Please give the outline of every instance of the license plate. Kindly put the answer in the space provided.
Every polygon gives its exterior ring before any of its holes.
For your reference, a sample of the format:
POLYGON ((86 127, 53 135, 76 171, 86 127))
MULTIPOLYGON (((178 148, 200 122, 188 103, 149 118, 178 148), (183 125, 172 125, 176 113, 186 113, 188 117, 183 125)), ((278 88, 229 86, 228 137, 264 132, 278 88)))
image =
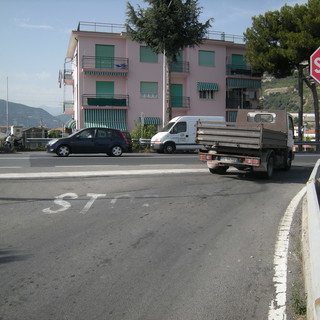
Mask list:
POLYGON ((232 163, 237 163, 241 162, 241 159, 237 158, 229 157, 220 157, 220 161, 222 161, 232 163))

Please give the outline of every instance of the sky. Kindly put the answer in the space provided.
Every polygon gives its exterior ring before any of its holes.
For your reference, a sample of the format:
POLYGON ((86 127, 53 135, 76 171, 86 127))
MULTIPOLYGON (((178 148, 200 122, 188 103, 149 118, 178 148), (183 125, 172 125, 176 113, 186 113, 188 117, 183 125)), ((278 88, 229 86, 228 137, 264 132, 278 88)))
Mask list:
MULTIPOLYGON (((63 86, 59 89, 58 78, 59 72, 63 67, 71 32, 77 28, 79 21, 111 23, 122 24, 126 23, 126 13, 127 1, 121 0, 0 0, 0 37, 1 41, 0 52, 0 99, 23 104, 33 107, 54 107, 57 114, 62 113, 62 106, 64 98, 63 86)), ((198 0, 198 5, 202 8, 201 23, 213 17, 210 30, 223 32, 234 35, 241 35, 252 26, 252 17, 270 11, 278 10, 285 4, 292 6, 297 3, 302 4, 308 0, 270 0, 266 1, 248 0, 198 0)), ((129 1, 136 9, 138 4, 145 7, 146 3, 142 0, 131 0, 129 1)))

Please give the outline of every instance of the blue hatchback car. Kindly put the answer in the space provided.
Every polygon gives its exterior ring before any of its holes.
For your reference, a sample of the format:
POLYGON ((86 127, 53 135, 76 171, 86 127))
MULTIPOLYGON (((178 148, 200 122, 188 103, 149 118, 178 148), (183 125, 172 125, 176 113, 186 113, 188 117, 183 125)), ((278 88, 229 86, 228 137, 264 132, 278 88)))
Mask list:
POLYGON ((46 146, 47 152, 54 153, 61 157, 65 157, 72 153, 105 153, 109 156, 119 157, 124 152, 128 152, 128 143, 123 133, 119 130, 107 128, 87 128, 76 132, 67 137, 56 139, 50 140, 46 146))

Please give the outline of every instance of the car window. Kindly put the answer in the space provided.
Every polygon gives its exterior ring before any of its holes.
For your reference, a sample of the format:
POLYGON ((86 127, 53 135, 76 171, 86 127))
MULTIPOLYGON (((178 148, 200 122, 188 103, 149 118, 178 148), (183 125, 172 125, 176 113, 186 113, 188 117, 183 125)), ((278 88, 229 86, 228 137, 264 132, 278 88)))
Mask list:
POLYGON ((97 132, 97 138, 105 138, 107 137, 107 133, 105 129, 98 129, 97 132))
POLYGON ((79 137, 84 139, 89 138, 89 139, 94 137, 94 129, 87 129, 85 130, 84 130, 79 133, 79 137))

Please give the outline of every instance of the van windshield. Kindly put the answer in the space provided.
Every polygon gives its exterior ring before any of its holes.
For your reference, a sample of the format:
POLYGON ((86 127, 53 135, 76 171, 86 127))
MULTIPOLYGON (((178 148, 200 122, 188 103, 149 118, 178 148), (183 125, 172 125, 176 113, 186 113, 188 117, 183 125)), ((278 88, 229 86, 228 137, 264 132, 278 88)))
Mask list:
POLYGON ((169 132, 175 123, 174 122, 170 122, 159 131, 161 132, 169 132))

